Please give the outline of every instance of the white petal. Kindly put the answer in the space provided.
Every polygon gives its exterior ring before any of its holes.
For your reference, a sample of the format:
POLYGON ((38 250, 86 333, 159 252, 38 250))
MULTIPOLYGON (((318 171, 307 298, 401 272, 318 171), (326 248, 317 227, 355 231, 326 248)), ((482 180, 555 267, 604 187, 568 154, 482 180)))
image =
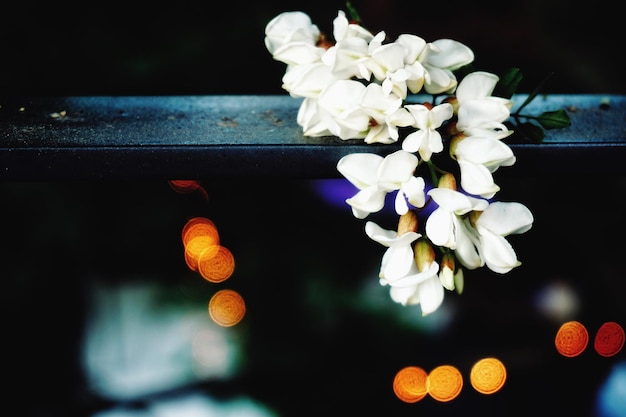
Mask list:
POLYGON ((523 233, 531 228, 534 220, 533 216, 529 209, 521 203, 513 202, 492 202, 489 206, 480 216, 476 223, 476 227, 482 227, 502 236, 506 236, 510 234, 518 234, 523 233))
POLYGON ((461 187, 468 193, 481 196, 487 199, 492 198, 501 188, 494 183, 492 174, 485 166, 475 164, 462 160, 458 160, 461 174, 461 187))
POLYGON ((456 89, 455 94, 460 103, 464 102, 471 99, 480 98, 490 96, 500 78, 494 74, 482 71, 476 71, 465 76, 456 89))
POLYGON ((420 304, 423 316, 430 314, 437 310, 442 303, 444 298, 444 289, 437 275, 435 275, 419 285, 418 290, 420 304))
POLYGON ((497 273, 506 273, 521 264, 518 260, 516 255, 510 243, 503 237, 485 230, 480 229, 481 253, 488 268, 497 273))
POLYGON ((450 70, 454 70, 470 63, 474 60, 474 54, 472 50, 465 45, 457 41, 449 39, 440 39, 433 42, 432 43, 437 49, 429 54, 427 60, 429 64, 439 68, 446 68, 450 70))
MULTIPOLYGON (((511 165, 515 162, 515 158, 511 148, 502 141, 489 137, 485 137, 469 136, 458 142, 455 150, 455 154, 457 158, 476 164, 484 165, 489 168, 504 165, 511 165)), ((491 173, 496 170, 490 169, 491 173)))
POLYGON ((394 203, 395 210, 398 215, 403 215, 407 213, 409 209, 404 193, 400 191, 398 191, 395 198, 394 203))
POLYGON ((410 272, 414 263, 414 253, 411 245, 403 245, 390 248, 385 251, 381 264, 381 270, 380 277, 386 279, 389 283, 389 285, 393 285, 396 281, 401 280, 410 272))
POLYGON ((425 180, 421 177, 417 177, 411 176, 408 181, 403 182, 401 186, 401 190, 405 195, 411 205, 420 208, 424 206, 425 202, 425 195, 424 191, 425 187, 425 180))
POLYGON ((437 208, 431 213, 426 222, 425 229, 426 234, 431 241, 436 245, 454 249, 456 246, 456 241, 454 233, 454 224, 452 220, 454 215, 440 208, 437 208))
POLYGON ((376 184, 377 180, 377 170, 383 160, 382 156, 372 153, 353 153, 342 157, 338 162, 337 167, 338 171, 354 185, 360 189, 376 184))
POLYGON ((455 223, 456 235, 456 243, 455 256, 463 266, 469 269, 475 269, 484 266, 484 261, 477 248, 480 244, 479 238, 476 230, 471 227, 468 220, 461 221, 457 218, 455 223))
POLYGON ((408 305, 415 304, 419 303, 419 299, 417 291, 417 286, 411 287, 390 287, 390 295, 392 300, 403 305, 408 305))
POLYGON ((439 206, 445 211, 459 215, 462 215, 474 210, 482 211, 488 207, 489 202, 485 200, 469 196, 457 191, 445 188, 433 188, 427 192, 439 206))
POLYGON ((365 188, 352 197, 345 200, 347 204, 361 211, 372 213, 380 211, 384 206, 386 192, 378 187, 374 185, 365 188))
POLYGON ((419 150, 423 141, 424 135, 424 130, 417 130, 411 133, 406 136, 402 143, 402 149, 407 152, 413 153, 419 150))
POLYGON ((420 233, 412 232, 407 232, 400 236, 398 236, 396 231, 384 229, 377 224, 371 221, 368 221, 365 226, 365 232, 371 239, 387 247, 396 246, 409 246, 414 241, 421 237, 420 233))
MULTIPOLYGON (((437 262, 432 262, 428 269, 424 271, 419 272, 415 266, 414 273, 407 275, 398 279, 394 281, 389 281, 388 284, 393 287, 412 287, 416 285, 420 284, 434 276, 437 276, 439 270, 439 266, 437 262)), ((412 267, 415 263, 412 259, 412 267)))
POLYGON ((378 180, 380 186, 390 191, 392 190, 399 189, 401 183, 408 180, 413 175, 418 163, 418 159, 416 155, 402 150, 398 150, 385 157, 378 169, 378 180))

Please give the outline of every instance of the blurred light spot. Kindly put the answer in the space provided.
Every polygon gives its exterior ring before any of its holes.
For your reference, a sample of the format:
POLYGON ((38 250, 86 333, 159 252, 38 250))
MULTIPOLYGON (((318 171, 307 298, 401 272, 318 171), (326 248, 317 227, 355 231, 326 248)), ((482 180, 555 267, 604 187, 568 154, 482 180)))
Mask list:
POLYGON ((208 194, 205 189, 201 186, 199 181, 195 180, 169 180, 168 182, 171 188, 175 191, 181 194, 189 194, 196 191, 200 192, 204 199, 208 201, 208 194))
POLYGON ((441 402, 447 402, 456 398, 461 392, 463 385, 463 378, 459 370, 455 367, 451 365, 440 365, 432 370, 428 375, 427 380, 427 390, 430 396, 434 399, 441 402))
POLYGON ((576 293, 571 286, 564 282, 560 281, 556 281, 542 288, 535 298, 535 306, 539 312, 548 318, 556 322, 562 322, 570 319, 575 316, 579 309, 579 299, 576 293))
POLYGON ((476 391, 483 394, 492 394, 499 391, 503 386, 506 380, 507 376, 506 368, 502 362, 496 358, 491 357, 478 360, 473 366, 470 372, 470 380, 471 384, 476 391))
POLYGON ((212 282, 220 282, 230 277, 234 270, 234 259, 229 250, 219 244, 220 241, 219 234, 215 225, 212 221, 204 217, 194 217, 186 222, 181 233, 181 237, 184 248, 184 257, 187 265, 192 271, 197 271, 206 279, 212 282))
POLYGON ((596 400, 596 405, 597 417, 626 417, 626 362, 620 362, 615 365, 606 379, 600 388, 596 400))
POLYGON ((625 339, 624 329, 616 322, 606 322, 597 331, 594 341, 594 348, 599 355, 606 357, 610 357, 616 355, 623 347, 625 339))
POLYGON ((192 344, 192 356, 194 361, 194 365, 193 369, 197 376, 202 377, 208 376, 212 377, 225 375, 228 370, 228 364, 232 351, 229 346, 229 344, 224 335, 218 331, 219 327, 218 328, 202 329, 198 331, 193 335, 192 344))
POLYGON ((189 268, 194 271, 198 271, 198 262, 201 255, 208 251, 209 254, 216 254, 219 247, 215 242, 211 236, 196 236, 187 243, 184 248, 184 254, 185 260, 189 268))
POLYGON ((208 310, 211 319, 217 324, 224 327, 230 327, 240 322, 243 318, 246 311, 245 302, 239 293, 233 290, 227 289, 223 289, 215 293, 209 301, 208 310))
POLYGON ((235 260, 230 250, 223 246, 216 246, 217 250, 213 250, 214 246, 204 251, 200 256, 198 260, 198 271, 203 278, 210 282, 217 283, 225 281, 227 279, 233 274, 235 266, 235 260))
POLYGON ((233 378, 241 365, 242 347, 237 336, 207 320, 206 309, 193 303, 181 302, 170 288, 130 279, 120 285, 113 285, 107 281, 92 280, 87 307, 85 329, 82 344, 81 361, 86 378, 85 389, 103 398, 116 401, 129 401, 191 386, 208 379, 219 378, 233 378))
POLYGON ((575 357, 581 354, 587 346, 589 337, 587 329, 582 323, 573 320, 562 324, 558 330, 555 337, 555 347, 560 354, 566 357, 575 357))
POLYGON ((90 417, 146 417, 150 416, 169 417, 278 417, 277 413, 265 405, 255 400, 241 395, 226 399, 222 398, 212 398, 205 393, 198 390, 189 390, 177 395, 172 395, 143 402, 141 407, 126 404, 118 405, 106 410, 96 412, 90 417))
POLYGON ((214 239, 215 244, 219 244, 219 236, 216 225, 209 219, 205 217, 196 217, 189 219, 183 227, 181 235, 183 245, 186 246, 191 239, 198 236, 208 236, 214 239))
POLYGON ((407 366, 407 367, 400 369, 396 374, 393 381, 393 389, 396 396, 402 401, 408 403, 414 403, 423 399, 427 394, 427 390, 426 383, 428 374, 424 369, 414 366, 407 366))
POLYGON ((312 185, 316 193, 328 204, 332 206, 344 209, 349 208, 349 206, 345 200, 351 197, 359 191, 358 188, 351 183, 347 179, 341 178, 336 179, 326 179, 312 180, 312 185))

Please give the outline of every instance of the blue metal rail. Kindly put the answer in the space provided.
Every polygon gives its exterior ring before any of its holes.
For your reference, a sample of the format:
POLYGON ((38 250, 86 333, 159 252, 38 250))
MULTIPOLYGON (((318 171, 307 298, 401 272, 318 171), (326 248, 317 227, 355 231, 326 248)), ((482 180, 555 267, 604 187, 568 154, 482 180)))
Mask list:
MULTIPOLYGON (((347 153, 367 151, 386 155, 396 145, 368 145, 359 140, 344 141, 334 137, 313 138, 304 136, 296 121, 300 101, 285 95, 230 95, 226 96, 171 96, 33 97, 4 100, 0 108, 0 179, 9 180, 124 179, 177 179, 250 177, 337 178, 336 162, 347 153)), ((626 159, 626 95, 550 95, 538 97, 525 109, 525 113, 538 114, 544 111, 566 109, 573 124, 568 128, 548 131, 541 144, 510 144, 519 160, 500 175, 559 174, 592 172, 623 173, 626 159)), ((518 106, 525 97, 517 96, 515 101, 518 106)))

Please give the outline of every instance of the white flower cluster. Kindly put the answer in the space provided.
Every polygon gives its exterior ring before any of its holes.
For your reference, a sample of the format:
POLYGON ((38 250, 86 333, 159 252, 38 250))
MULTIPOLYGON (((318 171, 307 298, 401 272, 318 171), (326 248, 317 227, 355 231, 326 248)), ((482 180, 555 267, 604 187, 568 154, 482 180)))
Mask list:
POLYGON ((306 136, 336 136, 342 139, 363 139, 365 143, 393 144, 401 140, 401 148, 385 156, 365 152, 346 155, 337 164, 338 171, 359 190, 354 196, 346 200, 356 218, 362 219, 383 209, 387 193, 396 192, 395 209, 399 217, 398 230, 386 230, 372 221, 366 222, 365 231, 370 238, 386 247, 379 275, 381 285, 389 285, 392 299, 404 305, 420 304, 423 316, 433 312, 442 304, 445 289, 463 292, 463 268, 474 269, 485 266, 498 273, 505 273, 520 265, 515 252, 505 237, 529 231, 534 220, 528 208, 517 202, 494 202, 493 198, 500 189, 492 175, 499 167, 513 165, 516 159, 510 147, 501 140, 513 133, 504 123, 510 116, 513 101, 491 95, 499 79, 496 75, 482 71, 469 73, 459 82, 453 71, 473 62, 474 54, 468 47, 457 41, 446 39, 428 42, 415 35, 403 34, 391 43, 384 32, 373 34, 359 24, 350 22, 343 11, 339 11, 333 23, 333 40, 327 38, 304 12, 293 11, 279 14, 266 25, 265 46, 275 59, 288 65, 281 85, 293 98, 303 98, 296 120, 306 136), (458 167, 456 174, 439 170, 431 159, 434 155, 445 154, 444 148, 458 167), (417 214, 428 204, 436 205, 420 233, 417 214), (419 93, 433 95, 433 102, 413 103, 406 98, 419 93), (427 190, 427 181, 416 174, 418 167, 427 165, 432 187, 427 190))

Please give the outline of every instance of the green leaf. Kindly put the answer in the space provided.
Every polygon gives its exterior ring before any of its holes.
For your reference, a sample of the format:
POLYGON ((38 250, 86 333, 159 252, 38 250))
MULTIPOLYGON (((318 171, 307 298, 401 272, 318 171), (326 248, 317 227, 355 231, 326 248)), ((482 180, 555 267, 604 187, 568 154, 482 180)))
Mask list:
POLYGON ((507 142, 512 143, 541 143, 545 136, 544 130, 541 127, 530 122, 524 122, 514 127, 514 133, 507 140, 507 142))
POLYGON ((560 109, 562 110, 543 112, 537 119, 543 128, 548 129, 554 129, 563 128, 567 127, 571 125, 571 121, 569 115, 564 109, 560 109))
POLYGON ((512 68, 508 70, 501 76, 499 81, 494 90, 493 96, 496 96, 506 98, 511 98, 515 93, 523 77, 519 69, 517 68, 512 68))
POLYGON ((347 0, 346 3, 346 7, 348 14, 349 20, 355 22, 359 23, 357 24, 362 24, 362 22, 358 12, 357 13, 356 7, 353 6, 351 1, 347 0))

